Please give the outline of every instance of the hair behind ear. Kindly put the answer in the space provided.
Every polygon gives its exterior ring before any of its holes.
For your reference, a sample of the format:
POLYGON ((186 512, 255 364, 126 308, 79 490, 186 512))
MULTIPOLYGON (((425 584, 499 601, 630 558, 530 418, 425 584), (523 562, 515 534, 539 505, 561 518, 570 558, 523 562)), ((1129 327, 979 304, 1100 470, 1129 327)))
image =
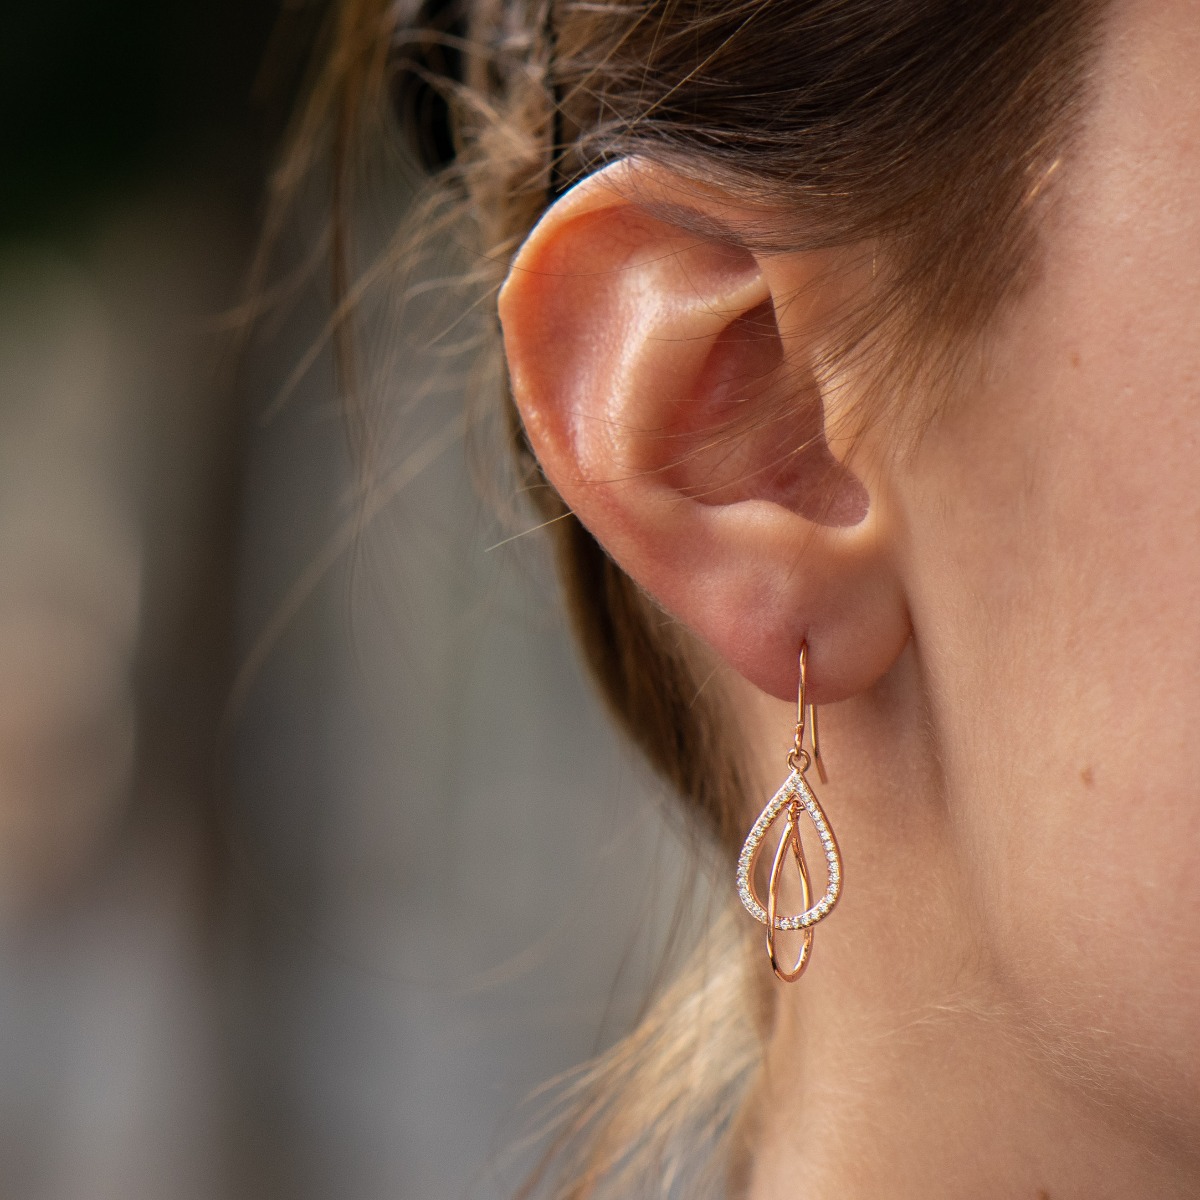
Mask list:
POLYGON ((720 846, 735 850, 745 832, 737 825, 741 807, 730 803, 730 797, 751 794, 736 725, 718 689, 706 689, 698 667, 702 652, 688 632, 665 614, 609 556, 546 481, 512 405, 513 436, 523 476, 553 536, 558 569, 568 612, 588 667, 614 719, 662 777, 692 805, 720 846))

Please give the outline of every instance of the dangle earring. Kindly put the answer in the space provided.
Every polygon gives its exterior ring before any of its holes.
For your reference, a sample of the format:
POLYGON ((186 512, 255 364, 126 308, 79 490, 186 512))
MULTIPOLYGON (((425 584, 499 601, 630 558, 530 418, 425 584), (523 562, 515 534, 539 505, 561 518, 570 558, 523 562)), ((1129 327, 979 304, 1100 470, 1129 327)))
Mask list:
POLYGON ((751 916, 767 927, 767 949, 774 973, 785 983, 797 980, 810 961, 815 925, 831 913, 841 893, 842 865, 837 842, 820 805, 807 779, 807 771, 815 765, 821 783, 828 782, 820 753, 816 708, 807 702, 806 683, 808 648, 806 640, 800 646, 798 706, 794 745, 786 760, 791 772, 755 822, 741 850, 737 868, 737 886, 740 899, 751 916), (800 819, 805 812, 812 822, 825 855, 827 870, 827 887, 821 899, 813 904, 809 870, 800 837, 800 819), (773 824, 782 817, 784 824, 771 867, 765 905, 756 890, 755 871, 765 837, 773 824), (790 855, 799 875, 801 911, 790 915, 779 914, 779 901, 783 871, 790 855), (779 960, 776 942, 779 931, 802 931, 802 943, 796 962, 788 969, 779 960), (807 730, 811 743, 811 753, 803 746, 807 730))

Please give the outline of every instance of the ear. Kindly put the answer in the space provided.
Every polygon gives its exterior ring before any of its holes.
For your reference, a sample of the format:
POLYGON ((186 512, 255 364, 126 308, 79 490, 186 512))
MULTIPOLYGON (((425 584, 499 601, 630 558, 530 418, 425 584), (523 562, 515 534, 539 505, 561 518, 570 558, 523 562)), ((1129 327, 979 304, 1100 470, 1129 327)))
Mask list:
POLYGON ((843 460, 849 443, 833 436, 836 394, 819 376, 833 315, 846 302, 849 267, 834 252, 753 253, 735 232, 746 215, 720 195, 640 160, 624 160, 584 180, 553 205, 518 252, 498 304, 513 389, 532 446, 551 482, 585 525, 629 575, 751 683, 780 699, 795 699, 798 647, 808 641, 810 695, 822 704, 860 692, 887 671, 910 634, 907 609, 882 514, 886 458, 855 475, 843 460))

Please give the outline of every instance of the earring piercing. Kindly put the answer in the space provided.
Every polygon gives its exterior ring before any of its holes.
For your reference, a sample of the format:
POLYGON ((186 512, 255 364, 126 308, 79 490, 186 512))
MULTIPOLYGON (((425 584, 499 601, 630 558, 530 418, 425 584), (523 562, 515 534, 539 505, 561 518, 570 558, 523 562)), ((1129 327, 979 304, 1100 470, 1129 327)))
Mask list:
POLYGON ((742 846, 737 868, 737 890, 742 903, 752 917, 766 926, 767 952, 774 972, 783 982, 795 982, 807 967, 811 956, 815 925, 828 916, 840 898, 843 874, 840 853, 835 836, 806 776, 809 768, 815 766, 822 784, 828 782, 820 749, 816 709, 807 699, 808 641, 801 643, 798 657, 799 679, 796 724, 793 747, 786 758, 790 773, 759 816, 742 846), (827 886, 821 899, 813 905, 809 870, 799 832, 801 813, 808 813, 826 857, 827 886), (755 872, 767 832, 782 815, 784 824, 770 872, 765 905, 757 891, 755 872), (796 866, 801 888, 801 911, 791 915, 779 915, 779 896, 782 878, 789 852, 796 866), (790 969, 780 961, 775 938, 779 931, 802 931, 802 946, 790 969), (804 746, 806 732, 812 752, 804 746))

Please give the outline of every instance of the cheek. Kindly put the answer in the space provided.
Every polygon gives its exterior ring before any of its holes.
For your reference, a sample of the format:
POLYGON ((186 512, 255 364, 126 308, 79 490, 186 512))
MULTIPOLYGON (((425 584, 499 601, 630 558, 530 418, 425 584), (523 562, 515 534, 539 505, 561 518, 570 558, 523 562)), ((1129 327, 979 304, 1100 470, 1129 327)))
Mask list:
POLYGON ((1121 76, 1098 108, 1057 215, 1048 228, 1046 270, 1005 331, 988 386, 933 432, 917 467, 924 482, 912 495, 914 625, 928 663, 951 810, 976 883, 979 909, 1007 985, 1051 1051, 1099 1085, 1141 1089, 1178 1106, 1182 1089, 1200 1112, 1200 740, 1194 722, 1200 707, 1200 217, 1200 113, 1192 96, 1193 47, 1176 63, 1174 50, 1154 48, 1153 74, 1159 94, 1137 92, 1136 78, 1121 76))

